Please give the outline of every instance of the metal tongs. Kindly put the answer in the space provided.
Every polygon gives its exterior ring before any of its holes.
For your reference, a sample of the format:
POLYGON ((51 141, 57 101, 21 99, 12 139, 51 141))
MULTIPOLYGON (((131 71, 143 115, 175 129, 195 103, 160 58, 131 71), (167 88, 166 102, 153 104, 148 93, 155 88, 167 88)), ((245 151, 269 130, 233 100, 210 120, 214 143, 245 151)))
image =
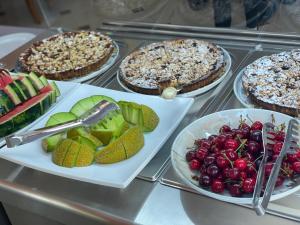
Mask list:
POLYGON ((65 130, 82 126, 89 126, 96 123, 105 117, 109 112, 114 110, 118 110, 120 108, 116 104, 103 100, 96 105, 91 109, 85 113, 78 119, 58 125, 52 126, 47 127, 19 134, 13 134, 5 137, 7 147, 9 148, 28 143, 54 134, 59 133, 65 130))
POLYGON ((263 127, 262 138, 263 136, 264 155, 258 171, 257 179, 253 196, 253 207, 255 210, 257 215, 261 216, 265 214, 268 204, 275 186, 278 175, 281 167, 282 161, 286 153, 295 153, 295 148, 299 139, 299 122, 295 119, 291 119, 289 122, 285 140, 281 151, 273 167, 265 188, 262 198, 260 196, 263 186, 264 175, 265 171, 265 166, 267 161, 268 155, 268 144, 274 144, 274 125, 270 123, 265 123, 263 127))

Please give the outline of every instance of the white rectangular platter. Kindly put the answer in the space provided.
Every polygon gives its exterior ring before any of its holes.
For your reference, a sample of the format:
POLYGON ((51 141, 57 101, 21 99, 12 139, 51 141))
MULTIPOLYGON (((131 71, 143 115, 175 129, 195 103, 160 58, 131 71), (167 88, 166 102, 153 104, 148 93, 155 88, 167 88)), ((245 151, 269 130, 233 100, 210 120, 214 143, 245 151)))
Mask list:
POLYGON ((152 132, 148 133, 144 133, 145 141, 145 145, 137 154, 126 160, 117 163, 104 165, 95 163, 88 167, 76 168, 66 168, 55 165, 51 160, 51 154, 44 152, 41 146, 41 141, 36 141, 25 145, 10 149, 3 147, 0 152, 0 157, 11 161, 34 169, 64 177, 92 183, 119 188, 124 188, 133 180, 155 155, 166 141, 178 125, 193 103, 193 99, 189 98, 176 98, 172 100, 166 100, 159 97, 136 94, 117 91, 97 87, 84 84, 80 84, 73 93, 67 96, 61 104, 57 104, 53 110, 31 127, 31 129, 36 129, 44 126, 50 115, 59 112, 66 112, 80 99, 94 95, 105 95, 111 97, 117 101, 122 100, 131 101, 144 104, 150 106, 158 114, 160 121, 156 129, 152 132))
MULTIPOLYGON (((38 123, 41 119, 42 118, 52 112, 58 103, 63 102, 69 94, 72 94, 72 91, 77 89, 75 88, 80 85, 78 83, 68 82, 59 81, 55 81, 61 93, 61 96, 58 98, 56 103, 52 105, 48 111, 41 117, 36 120, 15 133, 17 133, 22 132, 27 130, 31 127, 38 123)), ((5 139, 0 137, 0 147, 4 145, 5 145, 5 139)))

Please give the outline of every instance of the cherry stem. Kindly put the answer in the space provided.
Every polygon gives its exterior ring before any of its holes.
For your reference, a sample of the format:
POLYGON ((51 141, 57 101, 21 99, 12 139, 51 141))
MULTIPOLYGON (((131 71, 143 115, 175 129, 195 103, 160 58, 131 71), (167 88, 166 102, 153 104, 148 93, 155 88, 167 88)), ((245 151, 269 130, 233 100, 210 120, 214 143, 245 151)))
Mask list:
POLYGON ((254 163, 259 159, 263 157, 263 155, 260 155, 260 156, 256 158, 253 162, 254 163))
POLYGON ((223 153, 224 158, 226 158, 229 162, 232 168, 233 168, 233 162, 227 157, 225 153, 223 153))
POLYGON ((246 116, 250 121, 251 123, 255 123, 253 121, 248 114, 246 116))

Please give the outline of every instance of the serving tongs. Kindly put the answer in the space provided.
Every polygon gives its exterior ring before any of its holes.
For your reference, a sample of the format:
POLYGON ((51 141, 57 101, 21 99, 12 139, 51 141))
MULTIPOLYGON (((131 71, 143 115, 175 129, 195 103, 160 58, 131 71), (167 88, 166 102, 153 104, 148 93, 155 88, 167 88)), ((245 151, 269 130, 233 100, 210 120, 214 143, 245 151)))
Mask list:
POLYGON ((270 144, 274 144, 274 125, 270 123, 265 123, 263 127, 263 131, 262 133, 263 139, 264 153, 263 158, 258 171, 257 179, 253 196, 253 207, 255 210, 257 215, 261 216, 265 214, 267 207, 274 189, 279 172, 281 167, 282 161, 286 153, 295 153, 295 149, 299 140, 299 122, 295 119, 291 119, 289 122, 285 140, 282 148, 279 155, 274 164, 272 169, 263 194, 262 199, 260 196, 263 186, 265 167, 267 161, 268 155, 268 147, 270 144))
POLYGON ((104 100, 95 105, 95 106, 85 113, 78 119, 61 124, 47 127, 19 134, 13 134, 5 137, 7 147, 10 148, 28 143, 54 134, 59 133, 68 129, 74 128, 82 126, 89 126, 96 123, 105 117, 110 111, 119 110, 119 107, 115 104, 104 100))

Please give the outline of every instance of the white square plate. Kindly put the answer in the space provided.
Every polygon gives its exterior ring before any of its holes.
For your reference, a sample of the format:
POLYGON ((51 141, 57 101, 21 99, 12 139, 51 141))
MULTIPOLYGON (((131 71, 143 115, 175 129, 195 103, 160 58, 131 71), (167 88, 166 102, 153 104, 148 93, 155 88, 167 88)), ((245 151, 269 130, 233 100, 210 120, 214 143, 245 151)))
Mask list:
POLYGON ((106 89, 88 85, 82 84, 70 95, 60 104, 53 110, 45 116, 30 129, 36 129, 44 126, 50 115, 59 112, 68 111, 80 99, 94 95, 107 95, 118 101, 121 100, 132 101, 150 106, 158 114, 160 121, 156 129, 152 132, 148 133, 144 133, 145 139, 145 145, 137 154, 124 161, 112 164, 103 165, 94 163, 93 165, 81 168, 66 168, 55 165, 51 160, 51 154, 45 153, 41 146, 41 140, 30 143, 25 145, 10 149, 6 147, 2 148, 0 153, 0 157, 28 167, 49 173, 69 178, 92 183, 119 188, 125 188, 139 173, 143 169, 159 150, 178 125, 193 103, 193 99, 189 98, 176 98, 172 100, 166 100, 159 97, 136 94, 117 91, 106 89))

